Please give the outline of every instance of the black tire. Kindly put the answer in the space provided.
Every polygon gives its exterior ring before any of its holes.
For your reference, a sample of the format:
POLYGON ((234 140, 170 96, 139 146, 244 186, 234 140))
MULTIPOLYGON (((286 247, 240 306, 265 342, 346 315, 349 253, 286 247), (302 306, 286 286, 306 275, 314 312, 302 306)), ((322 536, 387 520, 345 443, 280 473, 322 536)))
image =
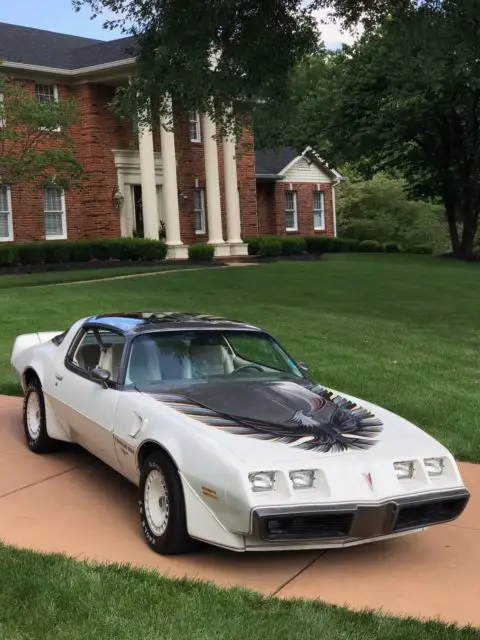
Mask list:
POLYGON ((60 442, 51 438, 48 434, 46 423, 46 415, 44 398, 40 382, 37 380, 32 380, 28 385, 25 394, 23 406, 23 422, 26 441, 28 446, 31 451, 37 454, 44 454, 53 452, 59 450, 60 442), (37 426, 32 424, 32 412, 35 412, 35 416, 38 422, 37 426))
MULTIPOLYGON (((173 463, 167 455, 159 450, 154 452, 147 458, 140 471, 139 496, 139 509, 141 525, 144 537, 149 547, 159 554, 170 555, 187 553, 197 548, 197 543, 189 537, 187 529, 184 494, 179 475, 173 463), (160 482, 165 495, 160 498, 163 502, 159 510, 167 514, 161 527, 153 528, 152 516, 148 514, 147 483, 160 482)), ((152 491, 151 484, 148 491, 152 491)))

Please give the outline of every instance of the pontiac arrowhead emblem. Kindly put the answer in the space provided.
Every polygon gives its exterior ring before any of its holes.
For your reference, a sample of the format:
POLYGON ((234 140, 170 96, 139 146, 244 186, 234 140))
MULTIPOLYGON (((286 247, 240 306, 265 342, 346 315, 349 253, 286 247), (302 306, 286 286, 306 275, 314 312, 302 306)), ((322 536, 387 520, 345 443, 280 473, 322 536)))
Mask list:
POLYGON ((373 486, 373 481, 371 473, 366 473, 365 476, 370 488, 373 492, 374 489, 373 486))

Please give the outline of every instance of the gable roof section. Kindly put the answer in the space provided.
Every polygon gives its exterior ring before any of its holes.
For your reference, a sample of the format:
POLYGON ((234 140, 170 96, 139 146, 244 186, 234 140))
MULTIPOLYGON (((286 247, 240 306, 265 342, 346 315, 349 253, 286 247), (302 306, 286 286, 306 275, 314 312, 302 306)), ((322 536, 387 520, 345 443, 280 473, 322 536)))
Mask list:
POLYGON ((307 147, 304 151, 300 153, 291 147, 284 147, 279 149, 257 150, 255 154, 256 178, 271 178, 282 179, 287 172, 291 168, 303 157, 315 162, 328 176, 335 180, 342 180, 343 178, 339 172, 329 166, 327 162, 320 157, 311 147, 307 147))
POLYGON ((0 23, 0 59, 8 63, 12 63, 37 66, 54 69, 73 70, 115 62, 135 57, 135 38, 123 38, 110 41, 105 41, 63 34, 22 26, 0 23))

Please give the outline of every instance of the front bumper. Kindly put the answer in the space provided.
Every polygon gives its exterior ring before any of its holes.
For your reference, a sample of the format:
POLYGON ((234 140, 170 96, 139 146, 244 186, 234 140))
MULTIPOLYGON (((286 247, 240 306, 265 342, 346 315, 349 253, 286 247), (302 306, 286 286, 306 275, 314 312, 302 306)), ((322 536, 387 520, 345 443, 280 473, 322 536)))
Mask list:
POLYGON ((251 535, 268 543, 287 543, 317 541, 326 544, 351 543, 362 540, 404 533, 427 527, 452 521, 459 517, 467 505, 470 495, 466 488, 448 491, 399 497, 375 503, 354 503, 313 505, 300 506, 258 507, 252 511, 251 535))

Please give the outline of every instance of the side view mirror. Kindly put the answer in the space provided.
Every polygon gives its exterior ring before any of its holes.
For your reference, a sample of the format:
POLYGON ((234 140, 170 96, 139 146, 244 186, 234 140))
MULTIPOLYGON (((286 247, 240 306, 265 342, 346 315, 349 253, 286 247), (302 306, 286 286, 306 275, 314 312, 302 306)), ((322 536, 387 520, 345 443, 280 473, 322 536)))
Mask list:
POLYGON ((298 366, 301 372, 305 375, 308 373, 309 369, 308 365, 306 363, 302 362, 297 362, 298 366))
POLYGON ((102 384, 102 385, 105 389, 107 387, 107 383, 111 376, 110 372, 100 367, 97 367, 91 371, 92 377, 94 380, 102 384))

